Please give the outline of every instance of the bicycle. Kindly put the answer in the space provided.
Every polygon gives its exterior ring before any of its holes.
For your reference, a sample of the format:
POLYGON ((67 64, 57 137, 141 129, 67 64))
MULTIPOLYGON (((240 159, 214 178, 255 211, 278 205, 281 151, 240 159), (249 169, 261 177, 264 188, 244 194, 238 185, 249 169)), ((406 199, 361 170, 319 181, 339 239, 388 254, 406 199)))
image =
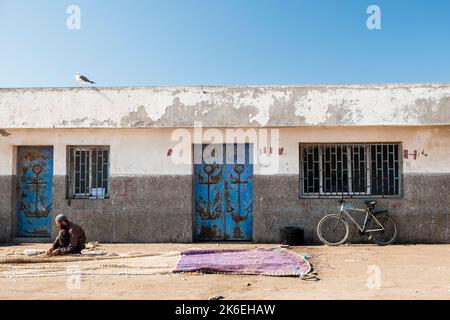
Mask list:
POLYGON ((369 234, 369 239, 380 245, 387 245, 392 243, 396 239, 397 233, 397 228, 395 223, 391 217, 389 217, 387 210, 381 209, 375 209, 376 200, 366 200, 363 202, 367 205, 366 209, 351 208, 350 210, 354 211, 365 212, 365 218, 362 226, 357 222, 355 220, 345 208, 345 200, 343 196, 339 201, 341 205, 339 214, 331 214, 327 215, 320 220, 317 227, 318 238, 325 244, 332 246, 342 244, 346 242, 349 236, 349 224, 344 217, 348 218, 358 229, 361 234, 369 234))

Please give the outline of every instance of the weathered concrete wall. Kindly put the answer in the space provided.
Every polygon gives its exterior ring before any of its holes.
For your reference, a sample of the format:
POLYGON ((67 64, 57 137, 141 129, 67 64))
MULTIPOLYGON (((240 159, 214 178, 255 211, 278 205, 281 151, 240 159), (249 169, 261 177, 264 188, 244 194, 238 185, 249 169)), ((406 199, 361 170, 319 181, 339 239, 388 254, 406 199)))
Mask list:
MULTIPOLYGON (((123 128, 146 127, 192 127, 195 121, 202 121, 204 127, 287 127, 324 125, 417 125, 450 124, 450 84, 389 84, 387 85, 353 85, 234 87, 173 87, 151 88, 54 88, 0 89, 0 128, 123 128)), ((8 135, 8 131, 2 130, 0 136, 8 135)))
POLYGON ((0 175, 0 242, 5 242, 11 239, 12 218, 12 196, 13 184, 11 175, 0 175))
MULTIPOLYGON (((86 229, 88 241, 119 242, 192 242, 192 206, 191 202, 192 188, 192 176, 163 176, 111 177, 111 192, 110 199, 97 200, 81 199, 72 199, 69 203, 66 198, 65 181, 65 176, 54 176, 53 216, 63 212, 86 229)), ((53 236, 56 236, 56 230, 53 230, 53 236)))
MULTIPOLYGON (((113 177, 111 181, 112 194, 110 199, 100 200, 70 200, 70 206, 65 196, 65 177, 57 176, 54 179, 54 202, 53 215, 63 212, 86 229, 89 240, 105 242, 191 242, 193 233, 192 198, 192 176, 153 176, 131 177, 113 177)), ((287 226, 297 226, 304 229, 306 243, 318 243, 316 228, 318 222, 324 215, 338 210, 337 199, 304 199, 299 196, 299 175, 281 175, 269 176, 255 175, 254 180, 254 242, 278 243, 280 234, 280 229, 287 226)), ((378 199, 378 207, 387 208, 398 226, 398 243, 450 243, 450 174, 406 174, 403 181, 404 191, 403 197, 378 199)), ((361 199, 352 199, 351 202, 357 207, 365 207, 361 199)), ((366 240, 357 235, 353 229, 354 241, 366 240)), ((12 232, 10 228, 3 233, 12 232)), ((9 220, 5 220, 5 227, 9 220)))
MULTIPOLYGON (((388 209, 390 214, 397 224, 398 230, 398 243, 450 243, 450 181, 450 174, 404 174, 403 179, 404 193, 403 197, 378 199, 377 207, 388 209)), ((280 228, 288 226, 296 226, 305 229, 305 240, 309 243, 319 243, 316 231, 316 227, 319 221, 324 215, 338 211, 339 205, 336 199, 303 199, 299 197, 299 175, 285 175, 283 176, 255 176, 254 185, 254 241, 259 242, 279 242, 280 228)), ((356 207, 364 208, 365 206, 362 199, 353 199, 349 201, 356 207)), ((362 240, 354 231, 356 241, 362 240)))

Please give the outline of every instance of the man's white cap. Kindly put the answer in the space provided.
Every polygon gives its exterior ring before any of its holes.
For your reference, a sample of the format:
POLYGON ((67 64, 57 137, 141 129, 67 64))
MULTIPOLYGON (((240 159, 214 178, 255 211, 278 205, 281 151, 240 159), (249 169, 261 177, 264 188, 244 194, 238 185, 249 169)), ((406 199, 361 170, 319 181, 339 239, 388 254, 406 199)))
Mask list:
POLYGON ((58 222, 64 221, 68 221, 67 215, 66 217, 64 214, 60 214, 56 216, 55 221, 58 222))

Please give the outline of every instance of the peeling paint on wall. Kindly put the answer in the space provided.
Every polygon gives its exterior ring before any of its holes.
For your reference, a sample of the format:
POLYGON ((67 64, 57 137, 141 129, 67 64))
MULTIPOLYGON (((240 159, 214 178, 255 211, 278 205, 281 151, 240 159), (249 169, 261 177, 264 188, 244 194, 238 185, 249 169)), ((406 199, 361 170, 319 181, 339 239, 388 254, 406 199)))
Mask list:
POLYGON ((327 125, 425 125, 450 124, 450 84, 422 84, 400 85, 385 85, 296 86, 238 87, 109 88, 51 88, 29 89, 0 89, 0 127, 7 128, 92 128, 175 127, 192 127, 195 121, 202 121, 204 127, 285 127, 327 125))
POLYGON ((144 127, 151 126, 152 122, 153 122, 151 118, 149 117, 145 107, 141 105, 141 106, 138 107, 136 111, 131 111, 128 115, 121 118, 121 126, 126 127, 144 127))

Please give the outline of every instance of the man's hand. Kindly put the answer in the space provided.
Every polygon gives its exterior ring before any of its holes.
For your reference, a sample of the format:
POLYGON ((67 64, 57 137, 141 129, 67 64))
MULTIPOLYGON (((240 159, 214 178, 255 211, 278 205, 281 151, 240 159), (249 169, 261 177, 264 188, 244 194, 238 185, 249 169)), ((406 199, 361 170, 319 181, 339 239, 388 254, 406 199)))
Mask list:
POLYGON ((61 254, 61 250, 59 248, 54 250, 53 251, 51 254, 53 256, 60 255, 61 254))
POLYGON ((53 251, 53 247, 51 248, 49 248, 46 253, 46 255, 51 256, 53 251))

